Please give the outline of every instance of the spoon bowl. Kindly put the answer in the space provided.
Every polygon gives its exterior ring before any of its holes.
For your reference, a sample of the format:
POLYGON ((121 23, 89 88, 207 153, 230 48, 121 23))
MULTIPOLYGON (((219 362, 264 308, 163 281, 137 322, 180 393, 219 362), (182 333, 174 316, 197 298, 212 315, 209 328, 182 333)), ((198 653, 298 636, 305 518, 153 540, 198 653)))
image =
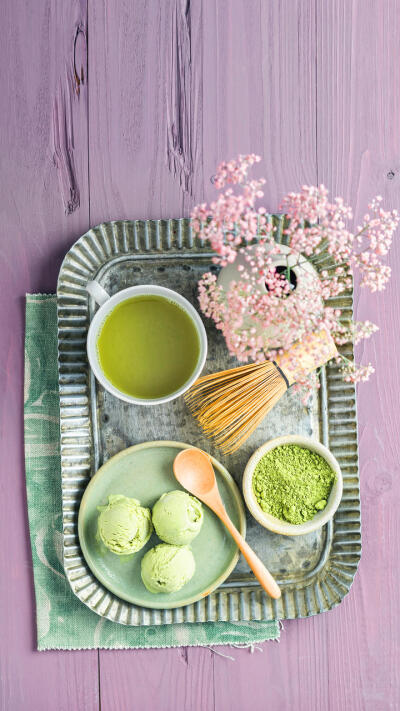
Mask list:
POLYGON ((211 461, 207 454, 195 448, 182 450, 177 456, 174 462, 174 475, 180 484, 198 498, 200 498, 210 492, 216 484, 216 480, 211 461))
POLYGON ((181 486, 208 506, 221 520, 229 531, 264 590, 272 597, 276 599, 281 596, 281 591, 275 580, 258 557, 246 542, 234 525, 227 513, 219 493, 214 471, 211 461, 208 455, 201 450, 193 448, 183 450, 176 456, 173 466, 174 475, 181 486))

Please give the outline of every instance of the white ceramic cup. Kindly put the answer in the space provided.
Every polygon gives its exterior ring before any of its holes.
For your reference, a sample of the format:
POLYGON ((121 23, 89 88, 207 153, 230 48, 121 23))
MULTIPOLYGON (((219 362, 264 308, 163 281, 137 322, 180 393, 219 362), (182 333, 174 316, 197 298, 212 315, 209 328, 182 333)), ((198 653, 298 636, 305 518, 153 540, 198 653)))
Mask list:
POLYGON ((177 398, 189 389, 199 376, 204 366, 207 354, 207 338, 203 322, 194 307, 182 296, 176 292, 167 288, 156 285, 147 285, 135 286, 124 289, 111 296, 107 292, 97 281, 91 281, 85 286, 88 292, 100 307, 92 319, 88 332, 87 343, 87 352, 90 365, 95 376, 104 388, 116 397, 129 403, 148 406, 162 404, 177 398), (106 318, 118 304, 133 297, 143 295, 151 295, 163 297, 176 304, 185 311, 192 321, 196 329, 199 339, 200 349, 198 361, 190 378, 176 391, 163 397, 155 399, 148 399, 136 398, 121 391, 112 384, 105 375, 100 364, 97 347, 99 332, 106 318))

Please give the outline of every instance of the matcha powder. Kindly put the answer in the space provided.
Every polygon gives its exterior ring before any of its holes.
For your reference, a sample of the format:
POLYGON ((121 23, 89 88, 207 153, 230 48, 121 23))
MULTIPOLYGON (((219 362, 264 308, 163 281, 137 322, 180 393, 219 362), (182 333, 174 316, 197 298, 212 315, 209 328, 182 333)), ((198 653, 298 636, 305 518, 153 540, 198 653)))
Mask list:
POLYGON ((336 475, 325 459, 318 454, 302 446, 289 444, 279 446, 266 453, 257 464, 253 477, 253 491, 260 506, 263 511, 277 518, 293 524, 300 524, 309 520, 317 513, 325 507, 336 475))

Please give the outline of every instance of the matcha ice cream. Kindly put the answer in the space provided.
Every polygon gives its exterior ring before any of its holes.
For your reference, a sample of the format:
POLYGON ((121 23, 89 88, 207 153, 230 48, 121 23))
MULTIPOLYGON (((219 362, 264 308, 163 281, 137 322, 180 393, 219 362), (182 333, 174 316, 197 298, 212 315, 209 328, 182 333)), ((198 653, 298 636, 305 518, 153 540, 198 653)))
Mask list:
POLYGON ((168 593, 177 592, 192 578, 195 571, 195 562, 194 557, 190 549, 184 546, 177 546, 165 544, 160 544, 149 550, 144 556, 141 563, 141 574, 143 582, 147 589, 153 593, 168 593))
POLYGON ((187 545, 197 536, 200 531, 203 521, 203 513, 202 504, 194 497, 185 492, 177 490, 168 492, 162 495, 153 507, 152 516, 153 524, 156 532, 160 539, 172 545, 187 545))
POLYGON ((135 553, 141 549, 149 539, 152 532, 151 515, 150 509, 142 507, 138 500, 120 495, 109 495, 107 505, 97 507, 100 512, 98 519, 98 534, 101 540, 110 551, 119 555, 126 555, 135 553))

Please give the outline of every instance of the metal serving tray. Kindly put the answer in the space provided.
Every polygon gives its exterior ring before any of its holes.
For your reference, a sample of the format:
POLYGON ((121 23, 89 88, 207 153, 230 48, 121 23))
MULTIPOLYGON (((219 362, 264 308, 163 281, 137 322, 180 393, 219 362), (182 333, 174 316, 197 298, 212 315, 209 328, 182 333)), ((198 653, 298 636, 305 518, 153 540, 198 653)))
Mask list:
MULTIPOLYGON (((209 621, 265 620, 305 617, 329 610, 340 603, 352 584, 361 553, 361 534, 355 388, 340 379, 336 365, 329 365, 321 371, 321 388, 315 393, 312 406, 306 409, 293 391, 288 391, 265 421, 237 453, 224 457, 204 436, 186 408, 183 399, 152 408, 130 405, 117 400, 100 386, 89 369, 86 354, 87 329, 96 307, 85 291, 86 282, 95 277, 111 294, 133 284, 156 283, 176 289, 196 305, 198 278, 210 268, 212 254, 208 246, 193 239, 188 219, 151 221, 120 221, 102 224, 83 235, 68 252, 61 267, 58 284, 58 328, 61 456, 65 572, 73 591, 80 600, 99 615, 123 624, 138 625, 209 621), (186 607, 170 610, 150 610, 126 603, 107 591, 88 569, 79 547, 77 522, 80 500, 89 480, 102 463, 119 451, 138 442, 165 439, 185 441, 209 451, 225 465, 240 485, 245 464, 253 451, 263 442, 277 435, 295 433, 314 436, 329 447, 341 465, 344 482, 343 499, 333 521, 317 532, 305 536, 285 537, 270 533, 248 516, 247 539, 277 579, 282 589, 282 597, 278 602, 265 595, 242 557, 229 580, 207 598, 186 607)), ((211 323, 207 323, 209 350, 205 373, 233 365, 220 335, 211 323)), ((344 310, 352 311, 352 296, 346 295, 333 301, 344 310)), ((284 241, 282 216, 273 216, 279 241, 284 241)), ((345 353, 352 356, 350 346, 345 353)))

